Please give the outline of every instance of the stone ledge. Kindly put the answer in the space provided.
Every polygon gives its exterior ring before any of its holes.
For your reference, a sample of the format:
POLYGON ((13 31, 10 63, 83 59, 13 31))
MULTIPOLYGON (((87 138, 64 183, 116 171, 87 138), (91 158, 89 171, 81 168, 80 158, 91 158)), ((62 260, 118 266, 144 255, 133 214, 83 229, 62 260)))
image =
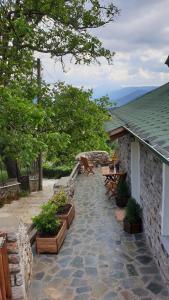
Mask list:
POLYGON ((54 194, 55 194, 61 189, 63 189, 67 194, 70 201, 73 197, 74 193, 74 181, 77 175, 78 175, 79 167, 79 162, 77 162, 70 175, 68 176, 62 177, 59 179, 57 179, 55 183, 53 188, 54 190, 54 194))

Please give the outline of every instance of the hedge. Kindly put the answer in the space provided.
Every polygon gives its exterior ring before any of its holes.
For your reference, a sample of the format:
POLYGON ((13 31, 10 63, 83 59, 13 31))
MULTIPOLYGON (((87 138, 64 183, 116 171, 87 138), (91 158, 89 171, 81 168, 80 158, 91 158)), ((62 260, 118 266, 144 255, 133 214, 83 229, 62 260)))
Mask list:
POLYGON ((65 176, 69 176, 72 170, 73 169, 69 167, 61 166, 56 168, 52 167, 45 167, 47 166, 43 167, 43 177, 46 178, 53 178, 58 179, 65 176))

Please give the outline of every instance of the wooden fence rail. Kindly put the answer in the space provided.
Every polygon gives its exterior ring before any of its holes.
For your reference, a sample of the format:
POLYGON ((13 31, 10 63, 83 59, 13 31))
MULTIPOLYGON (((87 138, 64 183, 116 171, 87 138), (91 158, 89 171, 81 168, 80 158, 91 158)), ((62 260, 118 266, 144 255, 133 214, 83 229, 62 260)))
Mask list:
POLYGON ((4 300, 11 299, 11 290, 10 275, 8 261, 7 249, 6 240, 6 236, 4 235, 0 237, 0 300, 4 300))

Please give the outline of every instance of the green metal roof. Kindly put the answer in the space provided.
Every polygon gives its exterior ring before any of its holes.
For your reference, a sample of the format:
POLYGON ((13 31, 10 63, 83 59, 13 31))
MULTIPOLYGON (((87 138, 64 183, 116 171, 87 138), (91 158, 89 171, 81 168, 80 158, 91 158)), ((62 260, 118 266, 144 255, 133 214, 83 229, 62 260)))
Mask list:
POLYGON ((152 148, 157 151, 168 160, 169 158, 169 83, 164 85, 143 96, 142 96, 131 102, 121 107, 112 110, 112 120, 106 130, 109 131, 119 127, 119 124, 129 130, 136 135, 142 140, 146 141, 152 148))

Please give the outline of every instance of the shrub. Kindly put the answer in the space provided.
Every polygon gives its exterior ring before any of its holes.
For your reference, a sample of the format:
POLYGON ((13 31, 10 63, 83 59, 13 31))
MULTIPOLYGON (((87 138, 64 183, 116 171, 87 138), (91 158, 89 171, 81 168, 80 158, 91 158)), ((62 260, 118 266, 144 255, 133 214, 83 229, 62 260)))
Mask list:
POLYGON ((125 207, 127 204, 127 203, 129 196, 129 189, 127 184, 125 180, 121 180, 121 182, 120 180, 117 186, 117 190, 116 201, 117 206, 121 207, 125 207))
POLYGON ((24 190, 20 190, 19 195, 19 197, 28 197, 30 193, 28 192, 30 191, 24 190))
POLYGON ((69 176, 72 170, 72 167, 68 166, 60 166, 56 167, 50 166, 44 166, 43 169, 43 176, 46 178, 53 178, 58 179, 65 176, 69 176))
POLYGON ((118 199, 129 197, 129 189, 127 184, 125 180, 121 180, 121 182, 120 180, 117 186, 117 198, 120 198, 118 199))
POLYGON ((46 213, 44 212, 50 212, 54 214, 56 213, 56 205, 57 204, 53 203, 53 201, 49 200, 48 202, 42 205, 42 212, 46 213))
POLYGON ((134 224, 140 222, 141 220, 141 218, 142 210, 140 206, 136 201, 135 199, 131 198, 129 198, 126 208, 126 217, 125 217, 130 224, 134 224))
POLYGON ((61 190, 60 191, 52 196, 51 201, 55 206, 57 208, 57 212, 61 213, 62 212, 64 211, 64 208, 68 201, 68 197, 66 193, 64 192, 66 191, 61 190))
POLYGON ((43 211, 38 215, 32 218, 33 222, 34 225, 38 232, 43 235, 52 235, 56 234, 60 226, 61 222, 60 220, 56 218, 55 214, 54 214, 52 209, 50 209, 46 211, 45 210, 41 210, 43 211))

